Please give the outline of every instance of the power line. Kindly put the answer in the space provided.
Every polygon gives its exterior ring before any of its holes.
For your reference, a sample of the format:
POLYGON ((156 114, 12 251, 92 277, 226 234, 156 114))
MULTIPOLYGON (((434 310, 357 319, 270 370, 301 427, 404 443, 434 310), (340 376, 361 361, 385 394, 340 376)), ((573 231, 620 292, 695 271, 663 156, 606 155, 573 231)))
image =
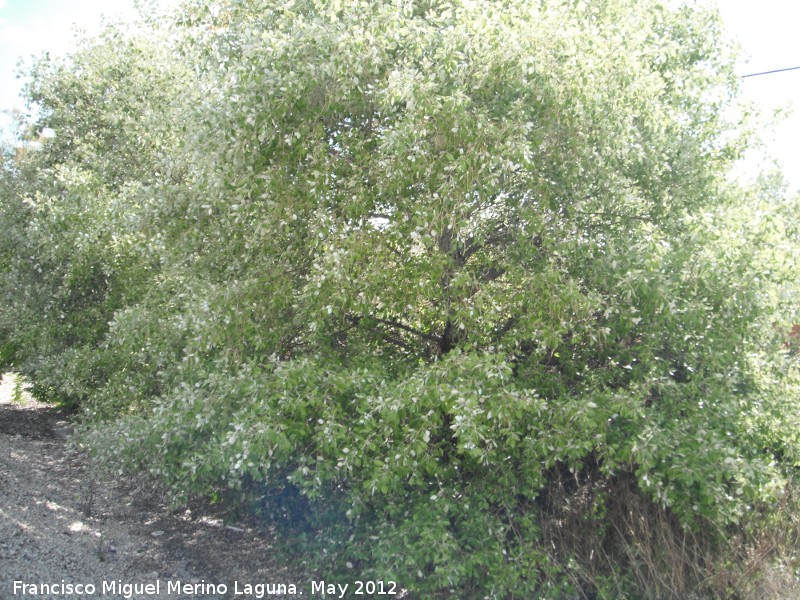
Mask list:
POLYGON ((783 72, 795 70, 800 70, 800 66, 796 66, 794 67, 786 68, 767 71, 743 75, 742 78, 745 78, 757 76, 783 72))

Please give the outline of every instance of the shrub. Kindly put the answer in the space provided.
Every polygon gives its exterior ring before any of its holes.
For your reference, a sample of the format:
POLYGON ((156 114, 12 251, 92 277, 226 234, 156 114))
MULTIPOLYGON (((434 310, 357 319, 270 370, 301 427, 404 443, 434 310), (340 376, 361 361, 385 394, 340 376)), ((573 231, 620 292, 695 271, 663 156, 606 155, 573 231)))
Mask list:
POLYGON ((798 206, 772 178, 746 190, 728 182, 727 173, 748 142, 723 117, 738 82, 713 13, 624 0, 597 3, 461 2, 315 2, 201 2, 186 3, 168 34, 170 52, 146 54, 147 43, 109 34, 58 69, 39 64, 31 90, 56 138, 29 162, 6 175, 21 185, 2 202, 34 217, 16 225, 25 244, 3 275, 4 292, 16 300, 0 322, 29 372, 61 398, 84 406, 87 444, 111 466, 157 474, 181 502, 193 494, 218 494, 286 527, 308 566, 336 579, 392 579, 426 597, 688 597, 691 593, 728 594, 723 577, 708 579, 724 558, 738 561, 734 531, 762 531, 788 493, 800 453, 797 436, 797 365, 776 333, 796 316, 797 230, 783 224, 798 206), (90 100, 91 118, 70 107, 90 100), (107 57, 120 46, 130 60, 107 57))

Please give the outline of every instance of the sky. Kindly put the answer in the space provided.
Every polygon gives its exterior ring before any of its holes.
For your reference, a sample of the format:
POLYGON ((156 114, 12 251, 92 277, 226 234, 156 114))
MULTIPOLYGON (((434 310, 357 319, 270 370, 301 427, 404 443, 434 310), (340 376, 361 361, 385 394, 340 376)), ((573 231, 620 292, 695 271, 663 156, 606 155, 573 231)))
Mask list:
MULTIPOLYGON (((126 18, 135 16, 134 0, 70 0, 0 0, 0 111, 25 107, 19 96, 22 82, 15 77, 18 61, 47 50, 52 54, 60 54, 69 50, 75 39, 75 26, 90 32, 96 31, 101 21, 101 15, 126 18)), ((741 44, 745 56, 738 66, 742 75, 770 70, 800 66, 800 37, 796 32, 800 17, 800 0, 706 0, 718 6, 730 35, 741 44)), ((755 103, 763 112, 768 122, 776 110, 790 109, 793 102, 796 110, 771 130, 763 128, 768 153, 777 160, 793 189, 800 189, 800 69, 776 74, 745 78, 741 81, 745 98, 755 103)), ((741 168, 741 176, 746 180, 763 161, 753 155, 741 168)), ((4 117, 0 113, 0 127, 5 126, 4 117)), ((178 0, 159 0, 175 4, 178 0)))
MULTIPOLYGON (((738 66, 742 75, 784 68, 800 67, 800 37, 796 33, 800 22, 800 3, 796 0, 718 0, 717 4, 729 33, 742 47, 744 54, 738 66)), ((743 78, 742 83, 744 97, 757 104, 767 117, 778 109, 791 111, 788 116, 777 124, 773 131, 763 130, 769 153, 777 159, 793 190, 800 189, 800 69, 781 73, 743 78)), ((750 170, 753 165, 743 167, 744 172, 750 170)))
POLYGON ((14 78, 19 58, 29 59, 31 55, 37 55, 46 50, 54 54, 62 54, 69 50, 75 38, 74 25, 78 24, 88 31, 97 31, 103 13, 129 18, 135 16, 132 0, 119 0, 112 2, 105 0, 74 0, 67 2, 60 0, 0 0, 0 111, 15 107, 24 108, 18 97, 21 84, 14 78))

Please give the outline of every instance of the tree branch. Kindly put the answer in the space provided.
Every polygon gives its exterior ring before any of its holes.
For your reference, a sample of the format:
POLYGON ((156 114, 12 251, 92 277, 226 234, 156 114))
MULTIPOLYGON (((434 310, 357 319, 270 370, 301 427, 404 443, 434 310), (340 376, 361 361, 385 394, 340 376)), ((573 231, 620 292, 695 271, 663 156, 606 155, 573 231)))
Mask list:
POLYGON ((507 270, 504 268, 491 267, 486 270, 482 272, 480 277, 481 281, 486 282, 490 282, 495 280, 502 276, 507 270))
POLYGON ((415 353, 415 349, 405 342, 400 339, 399 337, 391 335, 387 332, 383 332, 383 339, 411 353, 415 353))
POLYGON ((372 317, 379 323, 400 329, 434 342, 438 343, 442 340, 438 336, 427 334, 414 328, 397 321, 372 317))
POLYGON ((505 224, 499 224, 494 228, 486 239, 481 243, 474 243, 474 236, 469 240, 466 248, 463 252, 459 254, 458 260, 461 265, 465 264, 469 259, 473 255, 480 250, 506 239, 508 234, 505 224))
MULTIPOLYGON (((374 317, 363 317, 349 314, 346 318, 352 325, 348 330, 356 326, 365 318, 371 319, 380 324, 408 332, 419 337, 439 344, 442 341, 440 337, 426 333, 398 321, 374 317)), ((384 331, 384 336, 387 340, 411 351, 411 347, 404 343, 394 336, 390 337, 388 333, 384 331)))

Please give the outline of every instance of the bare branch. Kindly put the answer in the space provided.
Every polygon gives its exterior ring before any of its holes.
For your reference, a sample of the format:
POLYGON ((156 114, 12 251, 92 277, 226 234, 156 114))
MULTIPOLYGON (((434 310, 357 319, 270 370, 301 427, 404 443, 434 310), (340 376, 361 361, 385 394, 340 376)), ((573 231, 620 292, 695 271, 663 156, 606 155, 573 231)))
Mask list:
POLYGON ((459 261, 462 265, 466 263, 470 257, 480 250, 493 245, 508 238, 508 232, 504 223, 500 223, 491 232, 487 238, 482 241, 482 243, 475 243, 474 236, 468 240, 467 248, 461 253, 459 261))
MULTIPOLYGON (((366 317, 373 320, 378 323, 394 328, 402 330, 415 335, 424 339, 438 343, 440 342, 440 338, 437 336, 425 333, 403 323, 394 320, 375 317, 366 317)), ((357 326, 365 317, 358 316, 354 315, 349 315, 345 318, 351 323, 353 327, 357 326)))
POLYGON ((441 341, 438 336, 427 334, 414 328, 397 321, 387 319, 375 318, 376 321, 382 324, 397 328, 408 332, 428 340, 438 343, 441 341))
POLYGON ((490 268, 481 273, 480 279, 484 282, 490 282, 495 280, 502 276, 506 272, 505 268, 490 267, 490 268))
POLYGON ((383 339, 411 353, 415 353, 415 349, 405 342, 401 340, 398 336, 389 334, 388 332, 383 332, 383 339))

